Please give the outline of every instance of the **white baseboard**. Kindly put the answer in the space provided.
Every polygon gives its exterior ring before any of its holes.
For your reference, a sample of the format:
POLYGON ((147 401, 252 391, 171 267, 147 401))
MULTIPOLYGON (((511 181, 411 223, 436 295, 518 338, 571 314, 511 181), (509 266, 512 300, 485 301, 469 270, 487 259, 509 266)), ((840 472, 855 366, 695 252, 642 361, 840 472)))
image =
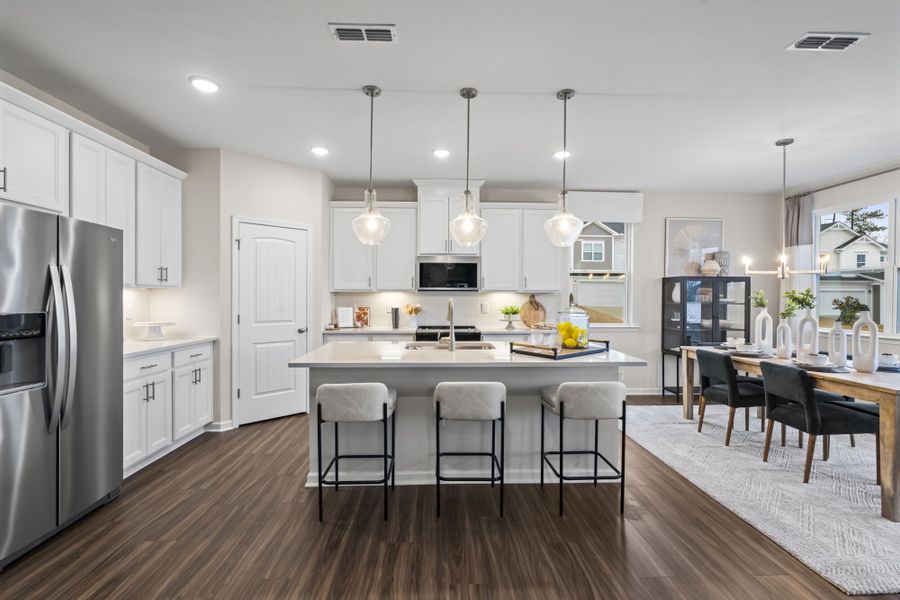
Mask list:
POLYGON ((210 432, 223 432, 228 431, 235 428, 232 420, 226 420, 222 421, 215 421, 209 424, 205 427, 205 431, 210 432))
POLYGON ((123 477, 127 478, 137 472, 170 453, 205 433, 205 430, 201 428, 195 431, 165 448, 147 457, 140 462, 130 466, 123 471, 123 477))

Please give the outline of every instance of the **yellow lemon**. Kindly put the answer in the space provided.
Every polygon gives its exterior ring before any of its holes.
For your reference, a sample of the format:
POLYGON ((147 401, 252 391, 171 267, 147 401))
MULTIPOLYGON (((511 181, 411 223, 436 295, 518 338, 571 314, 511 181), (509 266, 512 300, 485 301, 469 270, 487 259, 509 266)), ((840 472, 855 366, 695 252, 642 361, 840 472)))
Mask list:
POLYGON ((577 346, 577 341, 572 338, 568 338, 563 341, 564 345, 568 348, 573 348, 577 346))

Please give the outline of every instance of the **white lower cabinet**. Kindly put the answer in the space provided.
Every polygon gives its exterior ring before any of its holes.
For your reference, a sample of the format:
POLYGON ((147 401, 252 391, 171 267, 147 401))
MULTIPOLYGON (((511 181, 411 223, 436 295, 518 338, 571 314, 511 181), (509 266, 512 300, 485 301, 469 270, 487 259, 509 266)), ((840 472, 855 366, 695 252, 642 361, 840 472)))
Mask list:
POLYGON ((199 432, 212 421, 213 395, 212 344, 202 345, 126 360, 124 364, 123 417, 123 468, 128 475, 164 455, 199 432))

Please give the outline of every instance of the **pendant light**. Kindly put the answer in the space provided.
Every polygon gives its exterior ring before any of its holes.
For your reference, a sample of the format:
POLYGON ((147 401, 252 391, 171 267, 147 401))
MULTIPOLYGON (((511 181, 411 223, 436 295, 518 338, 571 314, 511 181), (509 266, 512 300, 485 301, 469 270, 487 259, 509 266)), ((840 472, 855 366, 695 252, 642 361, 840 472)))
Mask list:
POLYGON ((572 247, 580 235, 584 225, 583 221, 567 211, 566 204, 567 195, 566 180, 566 163, 568 154, 567 147, 567 103, 576 93, 571 89, 563 89, 556 93, 556 98, 563 101, 564 108, 563 113, 562 187, 559 196, 559 205, 556 214, 545 222, 544 228, 547 235, 552 244, 559 247, 572 247))
POLYGON ((363 91, 370 99, 370 125, 369 164, 369 183, 364 195, 365 205, 363 212, 352 221, 352 228, 359 241, 366 245, 380 245, 386 237, 391 224, 389 219, 385 217, 378 211, 376 193, 373 187, 373 132, 374 98, 380 96, 382 90, 376 86, 368 85, 363 87, 363 91))
MULTIPOLYGON (((787 279, 792 275, 824 275, 827 271, 828 254, 820 256, 817 269, 807 269, 795 270, 790 268, 786 251, 786 242, 784 228, 782 228, 782 253, 778 259, 778 264, 774 270, 750 270, 752 260, 748 257, 743 257, 745 269, 745 275, 774 275, 780 279, 787 279)), ((786 148, 795 142, 791 137, 775 141, 775 146, 782 148, 782 206, 785 206, 786 194, 786 148)))
POLYGON ((470 101, 477 96, 477 89, 467 87, 460 90, 460 96, 467 101, 466 162, 466 188, 464 194, 464 207, 462 212, 450 222, 450 232, 455 242, 462 246, 468 247, 477 245, 485 234, 488 223, 475 212, 471 193, 469 189, 469 158, 470 136, 470 101))

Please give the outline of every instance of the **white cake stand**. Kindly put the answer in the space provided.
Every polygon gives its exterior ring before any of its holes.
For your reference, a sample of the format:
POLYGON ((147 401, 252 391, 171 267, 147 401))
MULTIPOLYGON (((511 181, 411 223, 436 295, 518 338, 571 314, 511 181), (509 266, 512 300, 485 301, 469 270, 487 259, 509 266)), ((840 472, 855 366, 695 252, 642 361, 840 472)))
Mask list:
POLYGON ((167 339, 162 330, 162 327, 173 326, 177 323, 170 321, 145 321, 143 322, 134 322, 132 326, 139 327, 146 327, 147 331, 142 341, 158 341, 167 339))

